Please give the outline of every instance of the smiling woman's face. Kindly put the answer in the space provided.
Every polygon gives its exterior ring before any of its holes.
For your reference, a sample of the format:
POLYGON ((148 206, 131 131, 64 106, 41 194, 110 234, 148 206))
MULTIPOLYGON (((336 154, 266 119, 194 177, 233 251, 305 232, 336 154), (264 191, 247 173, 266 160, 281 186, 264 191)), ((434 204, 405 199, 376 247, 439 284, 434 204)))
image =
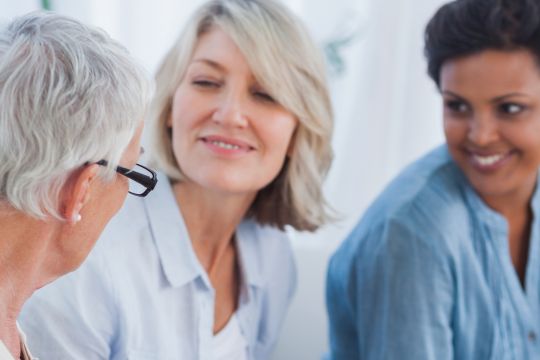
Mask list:
POLYGON ((184 77, 174 95, 171 115, 168 126, 172 127, 172 141, 174 154, 187 182, 193 182, 203 187, 220 192, 254 194, 272 181, 277 175, 283 166, 297 122, 296 118, 275 101, 257 82, 245 58, 231 38, 218 28, 214 28, 200 37, 184 77))
POLYGON ((535 186, 538 169, 540 165, 540 72, 536 60, 532 54, 524 50, 507 52, 491 50, 486 50, 480 53, 448 61, 443 66, 441 72, 441 90, 444 100, 444 129, 449 151, 474 188, 489 205, 514 196, 522 198, 531 196, 535 186))

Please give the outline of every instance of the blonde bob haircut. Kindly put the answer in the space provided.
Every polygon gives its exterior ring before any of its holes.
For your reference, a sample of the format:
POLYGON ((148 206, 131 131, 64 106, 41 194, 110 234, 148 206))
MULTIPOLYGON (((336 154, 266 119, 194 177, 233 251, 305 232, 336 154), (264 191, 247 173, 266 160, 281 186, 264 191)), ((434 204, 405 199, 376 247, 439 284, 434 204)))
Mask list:
POLYGON ((156 76, 156 93, 150 109, 150 125, 154 165, 163 171, 172 181, 182 181, 183 175, 173 153, 171 130, 166 123, 171 114, 172 99, 185 74, 198 40, 205 33, 217 27, 231 37, 245 57, 257 80, 279 104, 296 116, 299 122, 293 138, 292 151, 277 177, 258 193, 247 215, 261 224, 267 224, 282 229, 288 225, 298 230, 313 231, 331 219, 329 208, 323 194, 322 185, 332 161, 331 139, 333 128, 333 114, 326 82, 326 74, 323 57, 298 18, 289 12, 285 7, 273 0, 213 0, 201 6, 192 17, 158 69, 156 76))

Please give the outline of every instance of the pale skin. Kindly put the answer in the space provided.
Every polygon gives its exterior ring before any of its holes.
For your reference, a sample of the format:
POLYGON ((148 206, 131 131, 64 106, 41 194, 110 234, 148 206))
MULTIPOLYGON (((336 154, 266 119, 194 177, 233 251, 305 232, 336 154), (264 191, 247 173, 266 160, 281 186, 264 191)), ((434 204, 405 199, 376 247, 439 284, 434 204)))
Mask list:
MULTIPOLYGON (((60 213, 65 219, 57 219, 50 217, 44 220, 37 219, 19 211, 12 209, 6 203, 0 213, 0 338, 16 360, 21 352, 19 335, 16 323, 17 318, 26 300, 38 289, 63 275, 76 269, 87 256, 108 221, 120 208, 126 196, 128 187, 127 178, 117 174, 113 181, 106 183, 98 176, 99 165, 91 164, 74 171, 68 179, 61 192, 60 213)), ((140 137, 142 130, 141 124, 123 155, 121 164, 126 167, 132 167, 136 162, 140 153, 140 137)))
POLYGON ((448 61, 441 70, 441 89, 445 104, 445 133, 450 152, 477 192, 487 205, 502 215, 507 221, 509 229, 508 244, 512 262, 521 283, 524 287, 529 248, 532 214, 530 202, 535 190, 538 170, 540 166, 540 71, 536 60, 532 54, 525 50, 502 52, 504 51, 487 50, 474 55, 448 61))
POLYGON ((225 326, 238 307, 238 297, 241 283, 237 251, 234 240, 236 229, 245 216, 259 191, 273 180, 279 172, 292 145, 292 137, 297 125, 297 119, 276 102, 257 81, 242 53, 227 34, 215 27, 200 37, 185 75, 174 95, 171 115, 167 126, 172 127, 173 151, 185 178, 173 185, 175 196, 183 215, 195 253, 208 275, 215 292, 215 311, 213 331, 217 333, 225 326))
POLYGON ((234 234, 253 200, 254 196, 227 196, 226 194, 212 193, 194 183, 183 182, 175 184, 174 189, 177 200, 182 207, 182 213, 189 232, 194 250, 200 262, 206 271, 215 291, 215 300, 214 333, 218 332, 225 326, 232 315, 237 310, 240 279, 236 247, 234 245, 234 234))

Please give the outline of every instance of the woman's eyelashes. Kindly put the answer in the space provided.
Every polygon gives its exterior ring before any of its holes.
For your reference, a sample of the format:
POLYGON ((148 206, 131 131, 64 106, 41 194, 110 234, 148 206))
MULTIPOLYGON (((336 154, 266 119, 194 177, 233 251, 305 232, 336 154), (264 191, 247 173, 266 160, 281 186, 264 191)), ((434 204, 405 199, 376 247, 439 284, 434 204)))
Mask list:
POLYGON ((192 85, 193 85, 200 88, 218 88, 221 86, 221 82, 217 81, 218 80, 202 79, 195 79, 193 80, 192 81, 192 85))
POLYGON ((505 103, 498 104, 497 107, 497 111, 500 115, 504 116, 509 117, 515 116, 520 114, 527 109, 525 105, 514 102, 503 102, 505 103))
POLYGON ((446 99, 445 101, 444 99, 445 108, 450 112, 454 114, 460 115, 467 114, 470 110, 470 109, 469 105, 465 102, 461 100, 455 99, 446 99))
MULTIPOLYGON (((507 102, 498 103, 494 104, 491 111, 493 111, 493 116, 497 117, 506 118, 510 118, 515 117, 521 114, 527 110, 527 106, 521 103, 513 102, 505 101, 507 102)), ((474 108, 465 101, 457 99, 446 99, 444 103, 446 111, 455 116, 463 116, 472 114, 474 112, 474 108)))
MULTIPOLYGON (((226 87, 226 82, 221 80, 214 79, 206 77, 194 77, 191 81, 191 83, 194 87, 202 89, 222 89, 226 87)), ((266 91, 258 86, 255 86, 248 89, 248 91, 255 100, 270 103, 276 103, 275 99, 266 91)))
POLYGON ((275 103, 275 102, 274 98, 265 91, 263 90, 257 89, 252 91, 253 96, 258 99, 264 101, 264 102, 275 103))

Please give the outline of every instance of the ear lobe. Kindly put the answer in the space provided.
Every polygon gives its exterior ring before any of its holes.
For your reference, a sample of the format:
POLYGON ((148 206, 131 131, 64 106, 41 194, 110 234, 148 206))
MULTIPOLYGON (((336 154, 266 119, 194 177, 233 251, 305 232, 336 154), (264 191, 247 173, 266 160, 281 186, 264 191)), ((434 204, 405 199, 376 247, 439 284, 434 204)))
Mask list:
POLYGON ((66 194, 64 205, 64 215, 66 220, 73 225, 81 220, 81 210, 90 198, 90 186, 97 175, 100 166, 96 164, 91 164, 86 166, 81 170, 72 175, 70 187, 68 185, 68 194, 66 194))

